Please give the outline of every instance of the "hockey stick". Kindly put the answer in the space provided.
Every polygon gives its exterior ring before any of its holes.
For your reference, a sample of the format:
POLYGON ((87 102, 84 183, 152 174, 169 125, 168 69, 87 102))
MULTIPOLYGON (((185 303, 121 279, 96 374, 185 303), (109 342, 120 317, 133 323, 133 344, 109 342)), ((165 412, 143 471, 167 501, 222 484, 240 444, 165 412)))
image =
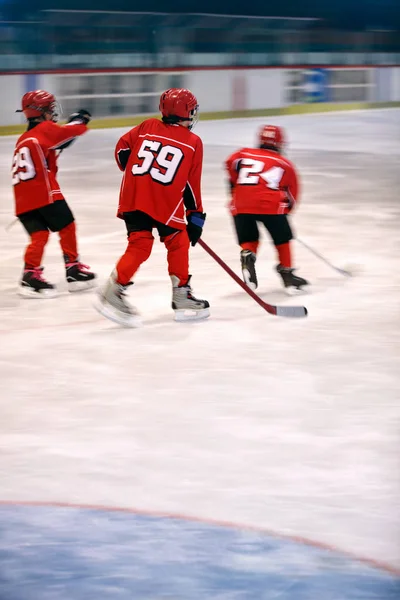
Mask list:
POLYGON ((302 306, 277 306, 266 303, 245 284, 239 277, 202 239, 200 239, 198 243, 231 277, 234 281, 266 311, 270 314, 285 317, 299 318, 307 316, 308 312, 306 308, 302 306))
POLYGON ((352 277, 353 275, 350 271, 337 267, 330 262, 324 257, 299 238, 296 238, 297 242, 298 242, 304 247, 309 250, 312 254, 318 258, 334 270, 344 276, 348 277, 352 277))
MULTIPOLYGON (((307 249, 318 258, 334 270, 344 276, 348 277, 352 277, 352 273, 350 271, 337 267, 330 262, 315 250, 299 238, 295 238, 301 245, 307 249)), ((295 206, 295 200, 289 188, 288 187, 284 190, 288 196, 288 200, 291 206, 295 206)))
POLYGON ((8 231, 20 220, 17 218, 16 218, 13 220, 4 227, 5 231, 9 232, 8 231))

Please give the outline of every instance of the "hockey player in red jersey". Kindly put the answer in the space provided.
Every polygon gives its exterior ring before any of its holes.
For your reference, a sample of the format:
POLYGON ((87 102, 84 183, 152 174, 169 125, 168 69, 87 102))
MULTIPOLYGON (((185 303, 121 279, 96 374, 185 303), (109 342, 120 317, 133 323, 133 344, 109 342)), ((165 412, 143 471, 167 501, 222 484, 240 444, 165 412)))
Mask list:
POLYGON ((167 250, 168 271, 172 282, 172 306, 177 321, 189 318, 204 318, 209 316, 209 302, 194 297, 191 288, 189 270, 189 245, 194 246, 200 238, 206 216, 203 211, 201 195, 201 178, 203 151, 201 139, 191 131, 197 120, 198 105, 196 97, 188 90, 171 88, 161 95, 159 107, 163 120, 152 118, 146 120, 122 136, 118 142, 115 151, 116 163, 124 174, 121 185, 118 212, 118 216, 124 220, 127 228, 128 244, 125 253, 119 260, 107 283, 100 292, 96 308, 101 314, 127 327, 140 326, 140 319, 135 309, 127 303, 125 291, 139 268, 150 256, 154 239, 152 231, 156 229, 167 250))
POLYGON ((57 294, 55 286, 47 282, 42 275, 43 269, 41 265, 44 250, 49 238, 50 231, 58 232, 65 265, 67 282, 69 291, 78 291, 94 286, 95 274, 79 261, 74 217, 61 191, 56 179, 58 151, 65 149, 76 137, 85 133, 91 117, 87 111, 81 110, 71 115, 67 124, 63 126, 58 125, 58 107, 54 95, 46 91, 37 90, 26 93, 22 99, 22 109, 16 112, 23 112, 28 122, 28 130, 18 138, 14 153, 12 167, 12 179, 15 201, 15 212, 30 237, 30 242, 26 248, 24 272, 19 286, 19 294, 24 297, 33 298, 46 298, 53 297, 57 294))
POLYGON ((259 243, 259 234, 258 223, 264 224, 274 243, 278 257, 277 270, 287 291, 300 290, 309 283, 306 280, 295 275, 292 263, 291 242, 293 236, 287 216, 296 204, 299 194, 299 184, 295 166, 283 156, 284 136, 283 130, 277 126, 267 125, 262 128, 259 135, 259 148, 243 148, 231 155, 224 164, 228 172, 232 195, 230 209, 234 219, 238 242, 242 249, 240 254, 243 277, 249 287, 256 289, 258 285, 255 265, 259 243))

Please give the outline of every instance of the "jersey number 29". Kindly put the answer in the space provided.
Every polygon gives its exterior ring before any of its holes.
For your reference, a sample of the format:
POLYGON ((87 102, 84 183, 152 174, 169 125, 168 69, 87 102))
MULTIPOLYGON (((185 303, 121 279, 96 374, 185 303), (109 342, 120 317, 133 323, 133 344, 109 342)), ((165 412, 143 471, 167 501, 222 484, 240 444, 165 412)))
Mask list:
POLYGON ((35 168, 31 156, 30 151, 28 147, 21 147, 14 155, 12 169, 12 184, 17 185, 20 181, 24 181, 29 180, 34 178, 36 174, 35 168))

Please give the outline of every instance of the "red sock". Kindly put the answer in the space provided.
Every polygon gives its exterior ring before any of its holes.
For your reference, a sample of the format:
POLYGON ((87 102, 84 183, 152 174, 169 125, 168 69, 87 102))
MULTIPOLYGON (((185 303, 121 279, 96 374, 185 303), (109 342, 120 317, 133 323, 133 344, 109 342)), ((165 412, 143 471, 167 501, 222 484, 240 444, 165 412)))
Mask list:
POLYGON ((139 231, 137 232, 131 232, 128 238, 129 242, 125 252, 116 265, 117 277, 118 284, 126 285, 129 283, 141 264, 147 260, 151 253, 154 237, 150 231, 139 231))
POLYGON ((249 250, 255 254, 257 254, 257 250, 259 245, 259 241, 253 241, 251 242, 245 242, 241 244, 241 248, 244 250, 249 250))
POLYGON ((70 224, 59 231, 60 244, 63 254, 65 262, 68 263, 76 262, 78 259, 77 241, 76 234, 76 227, 75 222, 70 223, 70 224))
POLYGON ((45 247, 48 241, 49 237, 49 231, 38 231, 31 234, 31 240, 29 244, 26 249, 24 257, 25 265, 25 269, 40 267, 45 247))
POLYGON ((289 242, 275 246, 278 254, 279 262, 282 266, 287 268, 291 268, 292 264, 291 251, 290 242, 289 242))
POLYGON ((190 242, 186 230, 183 230, 176 233, 174 233, 162 239, 167 249, 167 253, 168 269, 169 275, 174 275, 179 279, 181 287, 188 282, 189 276, 189 250, 190 242))

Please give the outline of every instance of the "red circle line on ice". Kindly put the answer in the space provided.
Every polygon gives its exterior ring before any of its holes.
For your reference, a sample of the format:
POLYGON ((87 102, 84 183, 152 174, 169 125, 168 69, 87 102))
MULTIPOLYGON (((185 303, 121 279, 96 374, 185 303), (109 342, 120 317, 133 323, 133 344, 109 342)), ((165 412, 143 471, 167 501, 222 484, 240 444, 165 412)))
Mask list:
POLYGON ((301 545, 341 554, 345 557, 379 570, 396 576, 400 576, 400 568, 372 558, 358 555, 329 543, 321 542, 300 536, 277 532, 263 527, 215 519, 204 518, 178 513, 174 513, 133 508, 99 505, 50 501, 42 501, 0 500, 0 506, 15 506, 61 508, 81 509, 133 514, 141 516, 170 519, 176 519, 188 522, 200 523, 232 529, 259 533, 264 534, 276 539, 280 539, 290 541, 301 545))

